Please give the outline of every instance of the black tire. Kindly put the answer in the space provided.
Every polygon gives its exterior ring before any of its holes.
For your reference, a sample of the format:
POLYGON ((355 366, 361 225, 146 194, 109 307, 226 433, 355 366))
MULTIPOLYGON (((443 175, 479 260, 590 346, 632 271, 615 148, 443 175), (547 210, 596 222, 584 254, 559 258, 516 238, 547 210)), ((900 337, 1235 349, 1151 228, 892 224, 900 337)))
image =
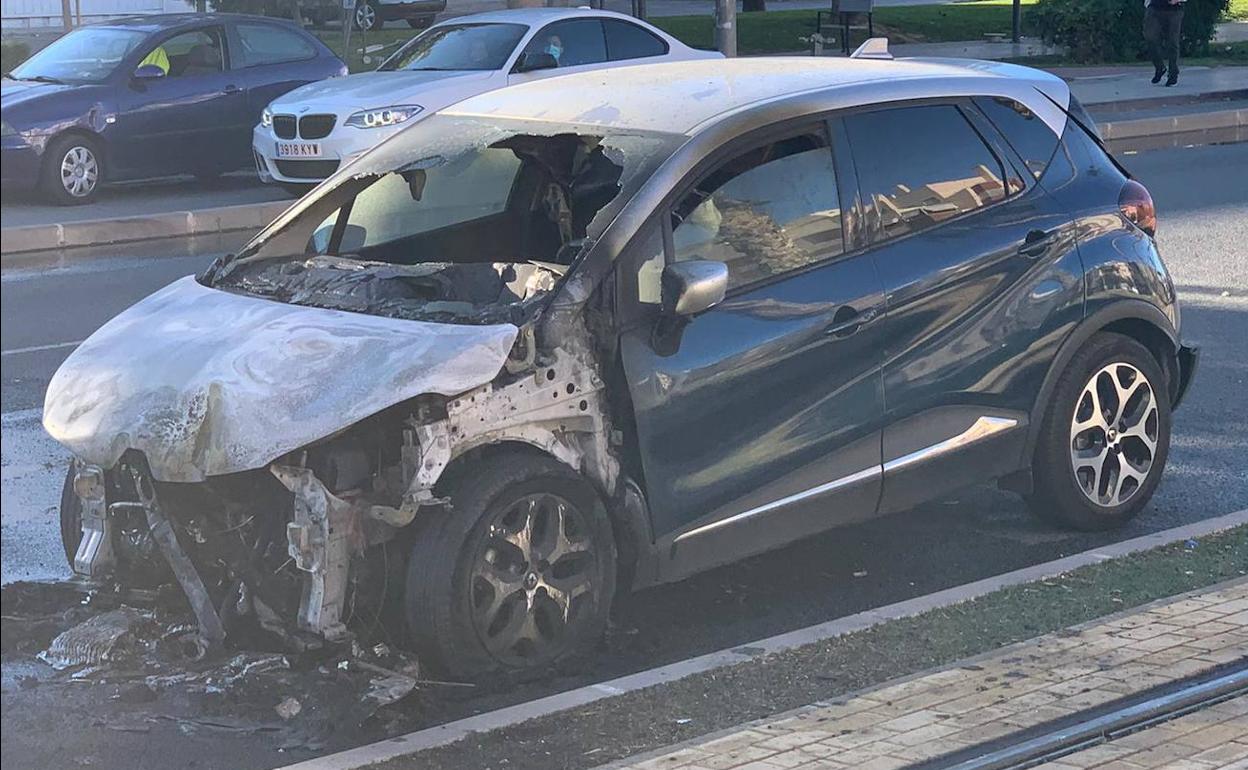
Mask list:
POLYGON ((1068 364, 1057 383, 1038 438, 1033 461, 1034 492, 1026 498, 1030 509, 1039 517, 1053 523, 1086 531, 1106 530, 1122 526, 1139 513, 1149 501, 1161 479, 1168 454, 1171 425, 1171 407, 1166 377, 1151 352, 1133 338, 1113 333, 1099 333, 1090 338, 1068 364), (1126 415, 1118 405, 1117 388, 1125 382, 1127 388, 1136 384, 1136 376, 1143 374, 1156 411, 1151 413, 1140 388, 1133 388, 1126 400, 1126 415), (1103 456, 1100 466, 1084 466, 1077 470, 1074 452, 1103 456), (1142 424, 1146 436, 1118 434, 1128 422, 1142 424), (1078 430, 1078 426, 1099 421, 1110 427, 1078 430), (1096 388, 1099 394, 1095 402, 1086 388, 1096 388), (1103 416, 1107 410, 1116 413, 1112 422, 1103 416), (1097 418, 1092 408, 1101 405, 1101 418, 1097 418), (1151 457, 1141 475, 1145 455, 1151 457))
POLYGON ((40 191, 47 200, 58 205, 83 205, 96 200, 105 178, 105 170, 102 152, 99 143, 94 139, 83 134, 72 133, 62 135, 52 140, 44 152, 39 183, 40 191), (82 164, 84 187, 80 192, 71 191, 70 185, 74 184, 63 177, 62 170, 67 164, 80 165, 72 162, 71 157, 85 159, 82 164), (94 171, 89 184, 85 181, 92 167, 94 171))
POLYGON ((74 566, 75 556, 82 539, 82 504, 73 487, 76 469, 74 463, 70 462, 61 496, 59 514, 61 539, 65 555, 71 570, 74 566))
POLYGON ((423 30, 431 26, 434 20, 434 16, 423 16, 421 17, 412 17, 406 19, 406 23, 413 29, 423 30))
MULTIPOLYGON (((584 651, 602 638, 616 581, 616 548, 607 514, 597 491, 573 470, 551 458, 537 455, 509 453, 485 458, 447 483, 441 492, 451 499, 450 511, 417 519, 407 571, 405 606, 409 637, 422 662, 451 677, 472 678, 500 670, 533 674, 584 651), (592 566, 593 586, 570 603, 563 616, 566 620, 555 641, 542 648, 523 639, 501 654, 486 641, 492 629, 474 618, 474 602, 482 604, 480 565, 492 564, 498 572, 506 568, 498 550, 499 534, 508 519, 527 509, 530 523, 538 509, 521 507, 532 497, 560 500, 572 511, 585 526, 575 537, 588 550, 571 558, 592 566), (541 650, 525 658, 525 649, 541 650)), ((501 608, 491 618, 510 628, 514 612, 531 616, 534 630, 541 627, 541 617, 547 617, 545 629, 551 629, 549 611, 559 611, 546 588, 531 586, 529 577, 539 570, 554 585, 556 564, 565 564, 562 557, 553 564, 543 562, 514 569, 516 590, 508 594, 492 594, 490 603, 501 608)), ((550 529, 533 528, 531 543, 546 539, 550 529)))
POLYGON ((302 197, 312 190, 316 186, 315 184, 279 182, 279 185, 289 194, 293 197, 298 198, 302 197))
POLYGON ((366 32, 383 27, 385 21, 381 18, 380 10, 376 4, 370 0, 357 0, 356 7, 351 13, 352 22, 357 30, 366 32))

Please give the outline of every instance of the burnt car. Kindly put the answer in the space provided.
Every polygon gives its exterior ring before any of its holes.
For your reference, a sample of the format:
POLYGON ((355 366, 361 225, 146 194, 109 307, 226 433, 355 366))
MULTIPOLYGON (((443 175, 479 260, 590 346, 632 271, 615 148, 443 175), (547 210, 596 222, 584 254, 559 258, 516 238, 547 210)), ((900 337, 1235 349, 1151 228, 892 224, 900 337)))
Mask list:
POLYGON ((1113 161, 1061 79, 1007 63, 765 58, 641 65, 554 78, 469 98, 399 133, 334 175, 240 250, 148 297, 105 325, 71 355, 49 385, 43 425, 78 458, 68 474, 62 518, 67 553, 79 574, 124 582, 178 580, 192 601, 209 645, 249 622, 302 644, 349 638, 362 607, 399 605, 410 643, 428 666, 455 674, 546 666, 589 645, 602 631, 616 590, 654 585, 989 480, 1021 493, 1039 516, 1083 530, 1116 527, 1141 511, 1162 478, 1174 410, 1192 378, 1197 353, 1180 342, 1175 288, 1153 241, 1156 216, 1148 192, 1113 161))

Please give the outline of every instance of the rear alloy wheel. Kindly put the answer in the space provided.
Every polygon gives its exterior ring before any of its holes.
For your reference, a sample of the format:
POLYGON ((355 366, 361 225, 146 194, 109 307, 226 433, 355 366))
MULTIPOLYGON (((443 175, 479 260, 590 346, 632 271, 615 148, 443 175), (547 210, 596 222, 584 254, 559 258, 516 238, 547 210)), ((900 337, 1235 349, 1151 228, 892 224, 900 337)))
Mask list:
POLYGON ((1134 340, 1117 334, 1098 334, 1074 357, 1055 389, 1053 405, 1043 425, 1034 468, 1036 493, 1028 500, 1035 513, 1066 525, 1085 530, 1100 530, 1122 525, 1142 509, 1159 483, 1168 452, 1171 412, 1163 375, 1151 352, 1134 340))
POLYGON ((54 140, 45 151, 41 182, 42 191, 52 202, 63 205, 75 205, 88 203, 95 199, 103 177, 103 169, 97 144, 89 138, 78 135, 69 135, 54 140))
POLYGON ((358 30, 365 31, 370 31, 379 25, 380 20, 378 16, 377 10, 374 4, 365 0, 358 0, 354 12, 353 17, 355 26, 358 30))
POLYGON ((418 654, 433 667, 461 678, 499 670, 536 672, 581 652, 601 637, 614 591, 616 555, 610 524, 596 490, 575 472, 551 458, 515 454, 482 460, 449 487, 452 510, 443 517, 433 516, 417 525, 407 574, 407 623, 418 654))

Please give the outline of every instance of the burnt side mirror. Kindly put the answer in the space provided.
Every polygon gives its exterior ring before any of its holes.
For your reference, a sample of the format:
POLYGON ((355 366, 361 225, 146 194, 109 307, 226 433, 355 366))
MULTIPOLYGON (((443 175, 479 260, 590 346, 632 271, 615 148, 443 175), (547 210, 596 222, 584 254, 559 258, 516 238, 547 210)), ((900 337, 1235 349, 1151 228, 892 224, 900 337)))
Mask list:
POLYGON ((661 295, 663 312, 670 316, 689 317, 702 312, 720 303, 724 298, 728 285, 728 266, 722 262, 706 260, 689 260, 667 265, 661 274, 661 295))
POLYGON ((165 71, 160 67, 154 64, 145 64, 138 67, 133 74, 134 79, 144 81, 158 80, 166 77, 165 71))
POLYGON ((558 62, 554 56, 547 52, 528 52, 520 55, 514 69, 517 73, 528 72, 547 69, 553 69, 558 67, 558 62))

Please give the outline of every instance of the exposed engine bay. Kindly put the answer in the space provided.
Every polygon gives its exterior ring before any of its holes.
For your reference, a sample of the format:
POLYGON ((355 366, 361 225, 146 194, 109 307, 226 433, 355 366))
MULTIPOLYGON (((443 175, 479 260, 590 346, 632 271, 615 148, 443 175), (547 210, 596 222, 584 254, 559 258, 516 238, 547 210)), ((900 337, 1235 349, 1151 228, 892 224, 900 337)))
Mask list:
POLYGON ((263 633, 291 650, 349 639, 353 623, 380 616, 403 580, 390 549, 412 535, 410 524, 434 508, 453 506, 439 486, 447 469, 493 447, 527 445, 584 474, 605 498, 617 494, 620 478, 602 372, 586 318, 562 318, 559 332, 543 338, 540 322, 548 301, 615 213, 614 201, 642 181, 662 143, 650 137, 517 134, 500 137, 498 126, 478 126, 460 139, 457 150, 401 160, 384 157, 299 204, 238 254, 220 260, 197 279, 184 278, 122 313, 73 353, 48 387, 44 427, 78 457, 66 483, 66 501, 79 529, 67 538, 77 574, 139 587, 177 581, 195 613, 204 650, 219 648, 237 634, 263 633))

